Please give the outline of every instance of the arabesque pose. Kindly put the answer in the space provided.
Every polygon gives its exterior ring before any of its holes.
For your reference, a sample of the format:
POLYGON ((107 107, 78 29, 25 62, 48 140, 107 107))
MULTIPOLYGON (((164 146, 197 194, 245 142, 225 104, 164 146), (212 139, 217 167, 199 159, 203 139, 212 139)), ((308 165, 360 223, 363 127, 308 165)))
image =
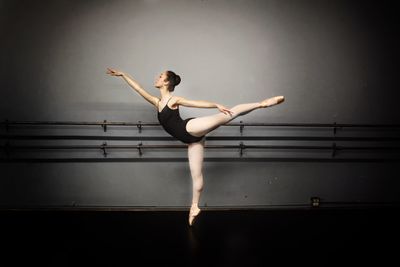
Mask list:
POLYGON ((239 104, 229 109, 221 104, 200 100, 191 100, 170 94, 181 81, 180 76, 171 71, 164 71, 156 78, 154 86, 160 90, 161 97, 154 96, 149 93, 136 81, 126 73, 115 69, 108 68, 107 74, 121 77, 137 92, 156 108, 158 112, 158 119, 163 128, 171 135, 184 143, 188 144, 188 153, 189 163, 193 184, 193 190, 192 203, 189 214, 189 225, 192 225, 196 217, 201 211, 198 205, 203 187, 203 176, 202 172, 205 137, 208 133, 229 122, 238 116, 242 116, 256 109, 270 107, 284 101, 284 96, 277 96, 265 99, 259 102, 239 104), (217 108, 220 112, 216 114, 208 116, 187 118, 183 120, 179 115, 179 105, 190 107, 205 108, 217 108))

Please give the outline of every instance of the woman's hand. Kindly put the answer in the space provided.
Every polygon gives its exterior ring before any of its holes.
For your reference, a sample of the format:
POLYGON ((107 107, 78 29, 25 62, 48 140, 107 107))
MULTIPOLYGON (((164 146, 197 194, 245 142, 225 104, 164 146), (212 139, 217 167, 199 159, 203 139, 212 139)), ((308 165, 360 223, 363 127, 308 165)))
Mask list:
POLYGON ((114 69, 108 68, 107 67, 108 72, 107 70, 107 74, 110 74, 112 76, 122 76, 125 74, 122 72, 114 69))
POLYGON ((216 104, 216 107, 222 112, 227 115, 229 115, 233 114, 233 111, 230 110, 224 106, 219 104, 216 104))

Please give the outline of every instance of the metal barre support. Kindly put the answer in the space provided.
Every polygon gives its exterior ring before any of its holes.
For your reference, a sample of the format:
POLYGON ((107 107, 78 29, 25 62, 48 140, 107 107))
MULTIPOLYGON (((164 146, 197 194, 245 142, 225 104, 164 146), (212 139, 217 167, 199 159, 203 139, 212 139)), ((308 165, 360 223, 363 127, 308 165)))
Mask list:
POLYGON ((141 157, 143 153, 142 150, 142 145, 143 145, 141 141, 137 146, 138 152, 139 152, 139 156, 141 157))
POLYGON ((107 120, 104 120, 104 123, 100 126, 102 126, 104 132, 108 131, 107 130, 107 120))
POLYGON ((332 158, 334 158, 336 153, 336 143, 333 143, 332 146, 332 158))
POLYGON ((103 156, 106 157, 107 155, 106 146, 107 148, 107 143, 105 142, 103 142, 102 146, 101 144, 101 149, 103 152, 103 156))
POLYGON ((243 142, 240 142, 239 146, 240 148, 240 157, 242 157, 243 153, 244 148, 245 150, 245 144, 244 146, 243 142))

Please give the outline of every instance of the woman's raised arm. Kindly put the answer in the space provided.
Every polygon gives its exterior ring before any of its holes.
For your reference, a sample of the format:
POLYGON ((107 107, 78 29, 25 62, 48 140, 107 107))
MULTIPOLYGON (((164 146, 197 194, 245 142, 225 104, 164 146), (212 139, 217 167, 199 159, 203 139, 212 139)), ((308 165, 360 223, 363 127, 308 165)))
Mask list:
POLYGON ((228 115, 230 113, 234 114, 233 113, 233 112, 224 106, 219 104, 207 101, 199 100, 189 100, 182 97, 176 97, 178 98, 176 103, 180 105, 186 106, 189 107, 208 108, 217 108, 222 112, 228 115))
POLYGON ((109 74, 112 76, 119 76, 123 78, 130 86, 144 98, 150 103, 157 107, 159 99, 157 97, 150 94, 136 81, 126 73, 114 69, 108 68, 107 74, 109 74))

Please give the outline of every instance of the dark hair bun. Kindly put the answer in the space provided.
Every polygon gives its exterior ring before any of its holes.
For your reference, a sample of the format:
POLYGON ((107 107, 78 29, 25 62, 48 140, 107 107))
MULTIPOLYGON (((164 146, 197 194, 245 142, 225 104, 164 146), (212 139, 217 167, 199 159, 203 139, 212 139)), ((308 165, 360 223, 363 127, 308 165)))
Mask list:
POLYGON ((176 87, 179 83, 180 85, 181 79, 179 75, 178 75, 176 75, 175 78, 175 85, 176 87))
POLYGON ((180 76, 173 72, 173 71, 167 70, 169 71, 166 71, 167 78, 169 82, 172 86, 170 89, 170 91, 173 91, 175 86, 178 86, 176 85, 180 84, 181 80, 180 76))

